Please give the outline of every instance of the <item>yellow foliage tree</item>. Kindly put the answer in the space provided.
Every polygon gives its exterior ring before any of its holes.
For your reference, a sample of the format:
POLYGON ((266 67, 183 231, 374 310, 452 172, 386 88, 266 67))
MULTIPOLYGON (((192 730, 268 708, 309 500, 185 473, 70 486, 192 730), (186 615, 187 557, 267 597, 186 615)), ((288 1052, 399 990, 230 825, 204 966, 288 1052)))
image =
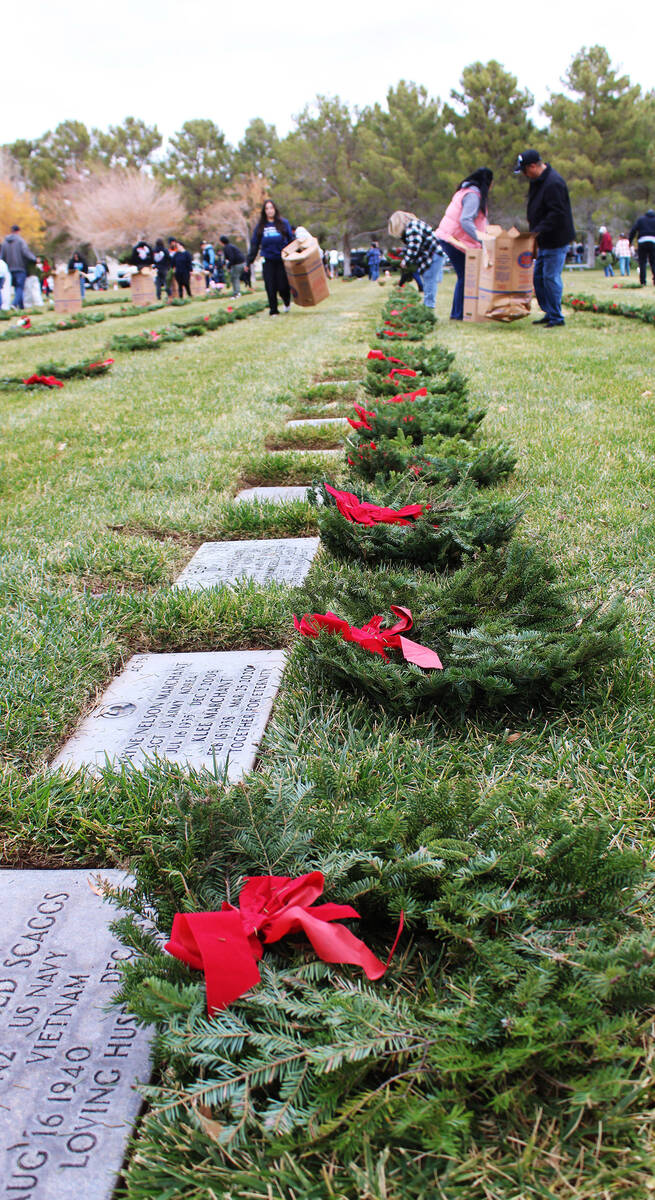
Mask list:
POLYGON ((13 224, 19 225, 21 235, 32 249, 41 247, 44 231, 44 223, 40 214, 33 204, 29 193, 20 192, 8 182, 0 180, 0 239, 9 233, 13 224))

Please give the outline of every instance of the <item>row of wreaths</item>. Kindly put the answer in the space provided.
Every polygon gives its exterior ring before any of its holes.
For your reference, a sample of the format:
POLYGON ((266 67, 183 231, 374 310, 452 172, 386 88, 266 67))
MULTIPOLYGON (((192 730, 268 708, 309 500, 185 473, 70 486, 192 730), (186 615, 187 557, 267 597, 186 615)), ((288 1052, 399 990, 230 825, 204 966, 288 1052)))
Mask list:
POLYGON ((431 709, 435 717, 453 717, 469 709, 513 707, 558 702, 577 692, 591 673, 621 651, 621 605, 583 607, 560 578, 556 564, 530 539, 516 535, 522 515, 521 500, 511 497, 509 482, 518 460, 508 444, 487 442, 481 432, 485 411, 470 400, 466 378, 453 367, 454 354, 422 341, 435 319, 406 289, 395 293, 386 305, 376 347, 368 352, 364 403, 356 405, 346 446, 345 478, 336 485, 325 480, 311 489, 322 541, 341 563, 333 574, 334 599, 321 612, 307 613, 294 623, 302 638, 300 650, 311 672, 344 688, 361 692, 392 713, 431 709))
MULTIPOLYGON (((143 330, 133 334, 116 335, 111 339, 110 348, 112 352, 132 352, 142 350, 157 350, 172 343, 179 343, 189 337, 197 337, 258 313, 266 307, 265 300, 254 300, 235 308, 230 306, 204 317, 200 316, 188 322, 175 322, 158 330, 143 330)), ((68 379, 90 377, 106 373, 112 366, 114 358, 99 356, 95 359, 87 359, 67 365, 55 361, 40 363, 32 375, 0 376, 0 390, 11 390, 44 386, 54 388, 63 386, 63 382, 68 379)), ((88 323, 87 319, 65 327, 76 328, 88 323)))

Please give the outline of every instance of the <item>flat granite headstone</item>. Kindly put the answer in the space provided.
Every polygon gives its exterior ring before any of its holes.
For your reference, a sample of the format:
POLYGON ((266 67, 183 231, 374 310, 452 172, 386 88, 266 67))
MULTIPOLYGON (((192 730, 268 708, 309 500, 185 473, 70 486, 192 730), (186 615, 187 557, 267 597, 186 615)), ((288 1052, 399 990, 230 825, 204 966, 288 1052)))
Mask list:
POLYGON ((319 547, 320 539, 315 537, 221 542, 207 542, 202 545, 174 583, 176 587, 196 590, 233 583, 240 579, 249 579, 262 583, 277 582, 295 585, 303 582, 319 547))
POLYGON ((56 757, 51 767, 76 770, 84 766, 103 767, 108 759, 115 763, 143 766, 145 760, 159 758, 195 769, 222 770, 229 757, 227 779, 235 783, 254 765, 257 748, 265 729, 286 659, 283 650, 254 651, 140 654, 133 657, 56 757))
MULTIPOLYGON (((150 1078, 150 1032, 139 1027, 135 1018, 120 1008, 105 1010, 119 983, 118 962, 134 957, 108 930, 116 910, 90 887, 90 870, 1 870, 0 886, 3 926, 0 977, 0 1118, 4 1155, 2 1196, 45 1200, 110 1200, 142 1101, 132 1085, 150 1078)), ((123 871, 105 870, 96 873, 115 884, 125 883, 123 871)))
POLYGON ((241 490, 235 497, 236 502, 246 502, 257 501, 281 504, 286 502, 306 499, 308 490, 306 486, 258 486, 241 490))
POLYGON ((349 420, 345 417, 324 417, 322 418, 311 418, 295 419, 287 421, 287 427, 301 427, 306 425, 319 426, 335 424, 340 425, 345 425, 349 420))

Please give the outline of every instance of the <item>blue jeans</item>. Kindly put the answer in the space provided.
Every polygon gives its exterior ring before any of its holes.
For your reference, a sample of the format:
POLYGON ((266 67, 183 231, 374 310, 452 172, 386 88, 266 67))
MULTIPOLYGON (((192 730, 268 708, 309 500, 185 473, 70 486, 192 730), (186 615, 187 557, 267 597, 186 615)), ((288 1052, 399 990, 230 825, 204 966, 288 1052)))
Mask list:
POLYGON ((625 256, 619 257, 619 262, 620 272, 621 276, 630 276, 630 261, 629 257, 625 256))
POLYGON ((614 275, 613 267, 610 259, 603 259, 604 265, 604 273, 605 277, 613 277, 614 275))
POLYGON ((13 304, 15 308, 24 309, 23 291, 27 272, 24 270, 16 270, 11 272, 11 277, 14 288, 14 299, 13 304))
POLYGON ((379 275, 380 267, 379 262, 375 263, 369 263, 369 277, 370 281, 376 281, 379 279, 379 275))
POLYGON ((566 257, 567 247, 563 246, 555 249, 539 248, 534 269, 534 288, 537 300, 548 321, 553 324, 564 324, 564 318, 561 310, 562 286, 562 273, 566 257))
POLYGON ((441 281, 443 277, 444 261, 443 255, 437 252, 432 261, 427 267, 422 270, 421 275, 424 291, 424 306, 433 309, 435 308, 438 285, 441 281))
POLYGON ((463 320, 464 282, 466 258, 465 253, 443 239, 439 239, 439 244, 452 265, 456 275, 456 283, 453 298, 450 317, 451 320, 463 320))

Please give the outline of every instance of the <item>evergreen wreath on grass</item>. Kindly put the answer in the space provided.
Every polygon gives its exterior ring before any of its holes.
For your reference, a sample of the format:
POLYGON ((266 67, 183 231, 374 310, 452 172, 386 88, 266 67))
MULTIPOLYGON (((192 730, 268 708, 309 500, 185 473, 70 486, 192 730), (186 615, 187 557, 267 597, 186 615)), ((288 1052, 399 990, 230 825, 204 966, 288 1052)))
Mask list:
POLYGON ((583 294, 566 294, 563 299, 565 304, 577 312, 590 312, 633 319, 648 324, 655 324, 655 305, 645 305, 637 306, 614 300, 606 300, 583 294))
MULTIPOLYGON (((280 1200, 346 1200, 385 1194, 392 1200, 427 1200, 445 1180, 448 1200, 470 1200, 473 1164, 455 1169, 481 1142, 523 1144, 541 1120, 558 1140, 557 1167, 588 1155, 594 1175, 598 1137, 638 1156, 651 1101, 647 1043, 655 994, 655 939, 633 916, 652 879, 640 854, 619 842, 595 810, 562 789, 495 785, 483 793, 467 778, 422 782, 403 793, 402 810, 361 793, 353 806, 334 803, 339 772, 305 787, 295 778, 251 779, 219 796, 181 796, 170 815, 164 856, 161 837, 148 840, 135 864, 136 885, 122 896, 127 915, 117 923, 122 941, 136 952, 123 966, 122 1000, 142 1020, 158 1027, 158 1050, 167 1070, 144 1090, 149 1104, 127 1172, 131 1196, 222 1195, 264 1197, 270 1179, 280 1200), (407 931, 384 979, 365 984, 352 969, 316 963, 305 941, 268 946, 257 986, 208 1020, 202 978, 162 951, 175 911, 216 910, 239 894, 244 879, 271 868, 281 874, 324 873, 327 901, 352 904, 361 915, 356 931, 384 957, 403 907, 407 931)), ((502 1196, 520 1196, 520 1172, 502 1196)), ((398 763, 398 775, 412 771, 408 755, 398 763)), ((618 1169, 611 1152, 602 1171, 618 1169)))
POLYGON ((435 372, 423 374, 409 369, 396 370, 384 376, 378 372, 367 371, 364 382, 365 392, 375 398, 384 396, 393 397, 403 392, 426 389, 430 395, 453 395, 466 396, 468 388, 467 378, 460 371, 448 369, 440 373, 435 372))
POLYGON ((79 329, 91 324, 99 323, 105 320, 107 315, 103 312, 95 313, 85 313, 80 311, 57 321, 50 321, 42 324, 37 327, 11 328, 0 335, 0 341, 37 337, 51 333, 79 329))
POLYGON ((361 441, 378 441, 393 439, 401 429, 414 444, 421 444, 428 436, 460 437, 468 440, 473 436, 487 413, 484 409, 470 410, 461 395, 450 393, 440 394, 428 393, 426 389, 419 389, 426 394, 407 393, 407 400, 380 404, 374 409, 355 404, 356 418, 347 418, 354 432, 350 434, 349 444, 355 446, 361 441))
POLYGON ((219 311, 198 321, 183 323, 175 323, 170 326, 165 326, 158 330, 141 331, 135 334, 114 335, 110 344, 113 351, 159 350, 163 345, 173 342, 181 342, 187 337, 200 336, 224 326, 254 315, 268 306, 265 300, 257 300, 244 305, 232 312, 226 311, 219 311))
POLYGON ((57 386, 61 381, 73 378, 90 377, 107 373, 111 368, 114 360, 110 358, 100 361, 88 359, 67 366, 56 362, 48 362, 39 364, 33 374, 28 377, 20 376, 5 376, 0 378, 0 390, 11 390, 24 387, 30 388, 41 385, 50 386, 57 386))
POLYGON ((562 585, 555 584, 556 568, 533 548, 513 540, 505 550, 482 550, 477 559, 447 577, 342 567, 332 582, 334 598, 320 611, 333 611, 354 625, 361 626, 375 613, 388 614, 394 605, 413 613, 415 640, 438 654, 445 669, 425 672, 390 651, 390 662, 332 634, 321 632, 317 638, 304 636, 298 649, 298 669, 332 681, 340 688, 365 694, 391 714, 406 715, 427 708, 437 717, 455 717, 470 708, 501 708, 562 699, 586 679, 600 663, 607 663, 620 652, 621 639, 617 631, 624 610, 618 602, 601 612, 597 607, 579 612, 562 585))
POLYGON ((316 507, 319 531, 322 542, 338 558, 351 560, 358 559, 369 565, 386 562, 413 563, 425 570, 443 571, 459 566, 464 559, 472 557, 484 546, 500 546, 510 538, 522 514, 517 500, 491 500, 470 483, 436 491, 414 485, 410 495, 406 482, 381 489, 357 489, 357 498, 362 502, 395 509, 411 504, 424 511, 402 523, 375 522, 370 525, 351 519, 340 510, 339 503, 323 483, 313 485, 307 496, 316 507))
POLYGON ((354 477, 370 481, 383 481, 393 474, 411 473, 427 484, 454 484, 465 478, 483 486, 491 486, 513 473, 517 458, 511 447, 504 443, 488 446, 456 437, 448 438, 429 436, 418 447, 403 431, 399 431, 393 439, 382 439, 378 442, 346 441, 347 462, 354 477))

